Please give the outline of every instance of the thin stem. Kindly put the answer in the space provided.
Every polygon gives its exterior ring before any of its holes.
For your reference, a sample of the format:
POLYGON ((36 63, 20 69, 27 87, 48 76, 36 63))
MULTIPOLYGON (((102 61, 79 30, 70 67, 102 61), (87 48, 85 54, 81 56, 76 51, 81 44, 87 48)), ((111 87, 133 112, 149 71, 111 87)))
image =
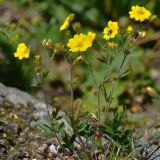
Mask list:
POLYGON ((86 59, 88 66, 89 64, 91 74, 94 82, 96 86, 97 88, 98 86, 98 84, 94 75, 94 73, 93 68, 91 63, 86 59))
POLYGON ((105 121, 107 116, 112 100, 112 98, 113 92, 115 88, 116 84, 119 79, 119 77, 123 68, 127 55, 125 54, 125 50, 123 46, 123 51, 124 55, 120 68, 117 74, 117 75, 116 79, 112 82, 112 85, 110 93, 108 97, 107 106, 105 108, 104 115, 104 119, 105 121))
MULTIPOLYGON (((71 96, 71 111, 73 119, 74 117, 74 106, 73 101, 74 103, 74 98, 73 83, 73 76, 72 72, 73 66, 71 62, 70 64, 66 57, 64 57, 66 62, 68 62, 68 71, 70 78, 70 82, 71 96)), ((82 146, 82 149, 85 153, 86 152, 85 149, 86 147, 82 140, 80 135, 79 134, 76 126, 74 125, 76 124, 71 124, 69 123, 72 128, 75 129, 76 132, 79 140, 82 146)))
MULTIPOLYGON (((105 76, 104 77, 99 87, 99 88, 103 87, 105 94, 104 92, 105 103, 106 101, 106 106, 104 112, 104 117, 106 117, 105 114, 106 116, 109 109, 110 104, 112 99, 112 96, 111 96, 115 87, 115 82, 113 83, 110 93, 109 98, 108 99, 106 89, 104 85, 106 82, 107 81, 110 79, 111 79, 111 78, 108 73, 109 72, 111 57, 112 59, 112 57, 111 53, 106 64, 107 67, 105 76)), ((114 51, 115 53, 115 50, 114 51)))
MULTIPOLYGON (((47 98, 44 88, 42 86, 43 94, 44 98, 47 110, 48 115, 50 120, 51 120, 51 117, 48 104, 47 102, 47 98)), ((43 79, 41 75, 39 75, 41 82, 42 83, 43 83, 43 79)))
POLYGON ((51 120, 51 117, 48 104, 47 102, 47 98, 44 88, 43 91, 45 101, 48 114, 48 115, 51 120))
POLYGON ((69 63, 68 70, 70 77, 70 88, 71 92, 70 90, 71 94, 70 92, 71 96, 71 111, 73 117, 74 115, 74 103, 73 105, 74 100, 74 96, 73 85, 73 81, 72 68, 73 68, 72 64, 69 63))
POLYGON ((95 46, 97 50, 99 55, 102 56, 103 56, 102 52, 103 50, 106 46, 106 44, 101 47, 102 46, 98 46, 100 45, 96 42, 98 41, 95 41, 95 46))
POLYGON ((106 108, 105 106, 104 116, 104 120, 106 120, 107 115, 112 101, 112 97, 114 89, 116 84, 116 80, 115 79, 112 83, 112 85, 111 89, 108 99, 107 103, 108 101, 106 108))
MULTIPOLYGON (((109 75, 108 71, 109 72, 111 61, 110 63, 112 56, 110 53, 108 59, 107 63, 105 63, 106 65, 106 72, 101 84, 101 85, 105 85, 103 84, 107 81, 105 80, 108 80, 109 75)), ((115 51, 114 50, 114 52, 115 52, 115 51)), ((109 77, 109 79, 110 79, 110 78, 109 77)))
POLYGON ((73 66, 72 62, 68 62, 70 61, 68 60, 66 55, 64 55, 64 59, 67 64, 68 64, 67 69, 70 79, 70 95, 71 107, 71 111, 73 118, 74 116, 74 93, 73 78, 73 73, 72 75, 73 66))
MULTIPOLYGON (((72 116, 74 119, 74 103, 73 105, 74 99, 73 84, 73 77, 72 70, 73 68, 72 63, 69 63, 68 67, 68 71, 70 78, 70 82, 71 96, 71 110, 72 116)), ((73 124, 70 126, 75 129, 77 134, 78 138, 82 145, 82 149, 85 153, 86 152, 85 149, 86 147, 81 138, 81 137, 78 132, 77 127, 73 124)), ((67 61, 66 57, 65 60, 67 61)))
POLYGON ((50 63, 53 59, 55 55, 55 51, 49 59, 49 61, 50 63))
MULTIPOLYGON (((46 106, 49 119, 50 123, 51 121, 51 116, 49 111, 49 107, 47 102, 47 98, 44 88, 42 88, 45 102, 46 106)), ((60 145, 61 145, 61 141, 58 135, 57 136, 57 132, 54 127, 52 127, 54 136, 55 136, 59 144, 60 145)), ((42 75, 39 75, 41 83, 43 82, 43 80, 41 76, 42 75)), ((39 84, 39 81, 36 75, 35 77, 36 79, 39 84)))
POLYGON ((100 108, 100 87, 98 86, 98 82, 96 80, 93 69, 92 65, 86 58, 86 61, 89 66, 91 74, 92 77, 96 87, 97 96, 97 100, 98 114, 98 122, 100 125, 101 120, 100 113, 101 109, 100 108))
MULTIPOLYGON (((47 101, 47 97, 45 92, 43 88, 43 91, 45 102, 47 109, 47 110, 49 117, 50 122, 51 120, 51 116, 49 111, 49 107, 47 101)), ((52 127, 54 136, 55 136, 59 144, 60 146, 61 144, 61 142, 59 136, 58 137, 57 132, 54 127, 52 127)))
POLYGON ((49 55, 49 51, 47 51, 48 58, 48 62, 46 68, 48 71, 49 69, 49 67, 51 63, 54 58, 55 54, 55 52, 52 53, 51 58, 49 55))
POLYGON ((98 93, 97 94, 98 98, 97 96, 98 100, 97 104, 98 106, 98 119, 99 125, 101 121, 100 112, 100 88, 98 88, 98 93))

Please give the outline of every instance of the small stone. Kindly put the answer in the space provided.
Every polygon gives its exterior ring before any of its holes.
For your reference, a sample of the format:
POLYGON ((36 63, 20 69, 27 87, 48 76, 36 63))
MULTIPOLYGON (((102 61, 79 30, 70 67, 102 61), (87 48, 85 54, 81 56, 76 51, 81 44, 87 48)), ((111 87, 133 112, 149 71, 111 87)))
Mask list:
POLYGON ((57 154, 58 153, 55 146, 53 145, 52 144, 49 148, 49 151, 53 154, 57 154))
POLYGON ((3 147, 1 147, 0 150, 0 156, 6 155, 7 153, 6 149, 3 147))
POLYGON ((6 138, 6 134, 4 132, 2 136, 4 137, 2 138, 6 138))

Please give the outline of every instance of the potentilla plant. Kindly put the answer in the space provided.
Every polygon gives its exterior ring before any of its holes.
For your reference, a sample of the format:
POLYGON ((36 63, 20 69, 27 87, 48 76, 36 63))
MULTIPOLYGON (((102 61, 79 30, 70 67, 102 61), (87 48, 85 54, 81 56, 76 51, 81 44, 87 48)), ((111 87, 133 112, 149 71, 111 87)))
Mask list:
MULTIPOLYGON (((109 20, 101 35, 104 39, 103 44, 99 44, 97 33, 94 31, 89 31, 86 33, 81 33, 81 26, 79 22, 74 22, 75 14, 71 13, 64 21, 59 30, 69 37, 65 43, 59 43, 55 44, 49 39, 44 39, 42 42, 43 47, 45 47, 48 52, 52 53, 49 59, 49 64, 53 61, 56 54, 63 53, 64 60, 68 63, 68 72, 70 79, 70 102, 71 112, 67 112, 64 114, 59 114, 59 110, 53 110, 51 113, 44 90, 44 97, 46 102, 46 106, 49 119, 49 123, 43 123, 39 126, 48 132, 53 134, 57 141, 55 143, 56 152, 48 155, 53 160, 56 156, 62 159, 94 160, 117 159, 124 158, 129 159, 133 159, 131 152, 133 148, 133 141, 129 130, 124 127, 125 118, 124 113, 116 113, 114 117, 110 118, 108 114, 110 108, 114 97, 113 96, 114 90, 118 81, 127 74, 126 65, 130 56, 133 52, 137 44, 138 40, 144 37, 146 32, 147 27, 146 27, 153 18, 150 11, 143 7, 137 5, 132 7, 129 13, 129 17, 135 21, 136 21, 139 27, 135 30, 130 24, 127 28, 121 28, 118 22, 116 21, 109 20), (79 61, 87 64, 90 70, 91 75, 93 79, 93 85, 95 85, 97 98, 97 114, 91 113, 85 113, 77 109, 79 106, 74 99, 74 78, 73 69, 79 61), (87 58, 86 53, 91 48, 97 49, 97 60, 105 65, 106 72, 100 82, 96 77, 93 66, 95 64, 87 58), (116 57, 116 53, 122 55, 121 61, 118 68, 112 73, 111 65, 116 57), (102 96, 105 101, 105 108, 101 104, 102 96), (111 84, 110 89, 108 89, 106 84, 111 84)), ((49 68, 43 69, 41 63, 41 56, 36 54, 34 59, 35 69, 35 75, 38 83, 37 84, 43 88, 43 82, 49 72, 49 68)), ((20 60, 24 58, 29 58, 30 54, 30 50, 24 43, 20 43, 14 56, 20 60)))

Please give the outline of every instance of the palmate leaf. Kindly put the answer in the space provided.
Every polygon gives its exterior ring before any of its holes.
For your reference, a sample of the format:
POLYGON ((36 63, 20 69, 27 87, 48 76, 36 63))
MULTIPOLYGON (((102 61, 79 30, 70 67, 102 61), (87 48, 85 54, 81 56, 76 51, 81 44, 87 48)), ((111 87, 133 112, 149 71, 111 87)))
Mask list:
POLYGON ((64 122, 63 122, 59 124, 58 127, 58 131, 59 131, 65 128, 65 126, 64 122))
POLYGON ((80 124, 78 127, 78 131, 80 134, 84 134, 86 129, 89 127, 88 124, 84 123, 80 124))
POLYGON ((70 137, 70 144, 72 145, 74 142, 77 136, 78 135, 74 134, 70 137))
POLYGON ((124 115, 120 113, 116 113, 112 122, 111 128, 112 127, 115 132, 119 127, 123 125, 124 115))
POLYGON ((61 130, 60 132, 62 139, 64 143, 63 146, 67 148, 70 148, 73 144, 77 136, 75 133, 71 136, 68 134, 67 134, 65 130, 61 130))
POLYGON ((114 134, 114 131, 110 126, 106 125, 101 125, 99 126, 101 130, 105 133, 112 135, 114 134))
POLYGON ((52 127, 50 126, 51 125, 46 122, 42 121, 38 121, 37 124, 38 127, 45 133, 52 133, 53 131, 52 127))

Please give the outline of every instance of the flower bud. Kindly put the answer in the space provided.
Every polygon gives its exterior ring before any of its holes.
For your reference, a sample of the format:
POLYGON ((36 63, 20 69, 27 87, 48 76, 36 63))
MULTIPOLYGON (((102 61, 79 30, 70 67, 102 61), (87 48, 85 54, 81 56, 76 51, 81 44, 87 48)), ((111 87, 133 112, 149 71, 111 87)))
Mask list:
POLYGON ((54 52, 58 52, 63 51, 65 47, 64 44, 60 43, 56 43, 54 48, 54 52))
POLYGON ((44 39, 42 42, 42 46, 45 48, 52 48, 53 46, 52 40, 50 38, 48 39, 44 39))
POLYGON ((133 27, 129 25, 127 28, 127 32, 129 33, 133 32, 133 27))
POLYGON ((72 27, 75 32, 78 32, 81 28, 81 26, 80 22, 75 22, 72 26, 72 27))
POLYGON ((142 31, 138 32, 138 35, 142 38, 144 38, 146 36, 147 32, 145 31, 142 31))

